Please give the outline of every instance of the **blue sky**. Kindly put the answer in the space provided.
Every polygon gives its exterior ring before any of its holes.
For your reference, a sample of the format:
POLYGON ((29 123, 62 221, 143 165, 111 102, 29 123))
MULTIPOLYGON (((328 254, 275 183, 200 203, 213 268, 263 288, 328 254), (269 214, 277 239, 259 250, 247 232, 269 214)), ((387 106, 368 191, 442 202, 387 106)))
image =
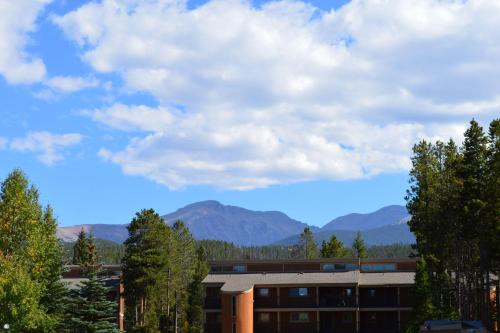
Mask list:
POLYGON ((128 223, 135 211, 149 206, 165 214, 192 202, 211 199, 256 210, 280 210, 301 221, 320 226, 337 216, 352 212, 368 212, 390 204, 403 204, 412 144, 421 139, 460 141, 468 121, 474 117, 485 125, 500 113, 497 34, 499 7, 486 1, 446 2, 428 0, 416 2, 386 1, 256 1, 222 0, 200 1, 105 1, 23 0, 0 5, 0 10, 7 18, 0 25, 0 96, 0 177, 4 178, 15 167, 22 168, 39 188, 43 202, 53 204, 61 225, 92 223, 128 223))

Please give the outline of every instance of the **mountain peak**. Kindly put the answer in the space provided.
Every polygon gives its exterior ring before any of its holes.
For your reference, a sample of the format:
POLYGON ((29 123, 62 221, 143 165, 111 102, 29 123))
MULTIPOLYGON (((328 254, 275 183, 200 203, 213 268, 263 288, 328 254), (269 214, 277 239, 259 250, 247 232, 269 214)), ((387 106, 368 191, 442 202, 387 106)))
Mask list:
POLYGON ((404 206, 398 205, 389 205, 370 213, 353 213, 336 218, 322 227, 322 230, 365 230, 372 229, 384 226, 397 224, 409 217, 409 214, 404 206))

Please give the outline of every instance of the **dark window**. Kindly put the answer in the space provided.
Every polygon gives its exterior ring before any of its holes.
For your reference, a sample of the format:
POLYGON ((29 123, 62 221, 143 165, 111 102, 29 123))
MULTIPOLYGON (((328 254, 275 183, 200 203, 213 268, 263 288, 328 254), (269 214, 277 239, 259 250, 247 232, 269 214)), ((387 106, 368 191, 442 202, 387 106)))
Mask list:
POLYGON ((268 297, 269 295, 269 289, 267 288, 260 288, 259 291, 259 296, 264 297, 268 297))
POLYGON ((266 323, 270 321, 270 314, 268 313, 258 313, 258 320, 259 322, 263 322, 266 323))
POLYGON ((232 328, 232 333, 236 333, 236 323, 233 323, 232 328))
POLYGON ((290 315, 290 322, 293 323, 305 323, 309 322, 309 314, 306 312, 292 312, 290 315))
POLYGON ((345 323, 352 323, 353 321, 353 314, 350 312, 346 312, 342 314, 342 322, 345 323))
POLYGON ((234 265, 233 267, 233 271, 236 272, 246 272, 246 266, 244 265, 234 265))
POLYGON ((232 316, 235 317, 236 315, 236 296, 232 296, 232 316))
POLYGON ((308 288, 290 288, 289 292, 289 296, 296 297, 307 297, 308 295, 308 288))

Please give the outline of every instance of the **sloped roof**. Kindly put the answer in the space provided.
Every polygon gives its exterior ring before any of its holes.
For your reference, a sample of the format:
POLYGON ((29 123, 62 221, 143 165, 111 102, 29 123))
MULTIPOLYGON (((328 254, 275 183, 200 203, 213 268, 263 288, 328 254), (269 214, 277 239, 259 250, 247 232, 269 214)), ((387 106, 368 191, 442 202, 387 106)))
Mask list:
POLYGON ((390 285, 410 285, 414 283, 414 272, 408 272, 372 273, 361 273, 357 270, 340 272, 294 273, 270 273, 248 274, 209 274, 202 282, 206 284, 223 284, 221 291, 225 293, 245 292, 256 286, 291 285, 329 285, 333 284, 344 285, 377 286, 390 285))

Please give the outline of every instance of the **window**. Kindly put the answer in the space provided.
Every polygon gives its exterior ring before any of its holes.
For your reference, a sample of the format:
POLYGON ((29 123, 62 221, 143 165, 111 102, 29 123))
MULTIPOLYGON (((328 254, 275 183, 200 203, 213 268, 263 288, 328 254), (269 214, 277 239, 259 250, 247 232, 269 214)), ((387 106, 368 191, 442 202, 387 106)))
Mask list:
POLYGON ((232 328, 232 333, 236 333, 237 332, 236 329, 236 323, 233 323, 232 328))
POLYGON ((259 296, 264 297, 268 297, 269 295, 269 289, 267 288, 260 288, 258 292, 259 296))
POLYGON ((352 312, 344 312, 342 315, 342 323, 352 323, 353 321, 353 316, 352 312))
MULTIPOLYGON (((341 263, 324 263, 326 264, 322 264, 321 269, 324 271, 343 271, 348 269, 348 266, 345 265, 347 264, 341 263)), ((349 266, 350 269, 352 267, 350 266, 349 266)))
POLYGON ((289 296, 294 297, 307 297, 308 295, 308 288, 290 288, 289 291, 289 296))
POLYGON ((329 264, 323 264, 322 266, 322 270, 325 271, 334 271, 335 267, 335 265, 333 264, 327 263, 329 264))
POLYGON ((370 289, 369 288, 368 293, 370 297, 375 297, 376 295, 376 290, 374 289, 370 289))
POLYGON ((396 269, 396 264, 394 263, 387 263, 385 264, 362 264, 361 266, 361 270, 366 271, 395 271, 396 269))
POLYGON ((236 315, 236 296, 232 296, 232 316, 235 317, 236 315))
POLYGON ((244 265, 234 265, 233 267, 233 271, 236 272, 246 272, 246 266, 244 265))
POLYGON ((335 270, 344 270, 346 269, 346 265, 344 264, 335 264, 335 270))
POLYGON ((266 323, 270 321, 270 314, 268 313, 258 313, 258 321, 261 322, 266 323))
POLYGON ((290 315, 290 322, 293 323, 305 323, 309 322, 309 314, 306 312, 292 312, 290 315))

